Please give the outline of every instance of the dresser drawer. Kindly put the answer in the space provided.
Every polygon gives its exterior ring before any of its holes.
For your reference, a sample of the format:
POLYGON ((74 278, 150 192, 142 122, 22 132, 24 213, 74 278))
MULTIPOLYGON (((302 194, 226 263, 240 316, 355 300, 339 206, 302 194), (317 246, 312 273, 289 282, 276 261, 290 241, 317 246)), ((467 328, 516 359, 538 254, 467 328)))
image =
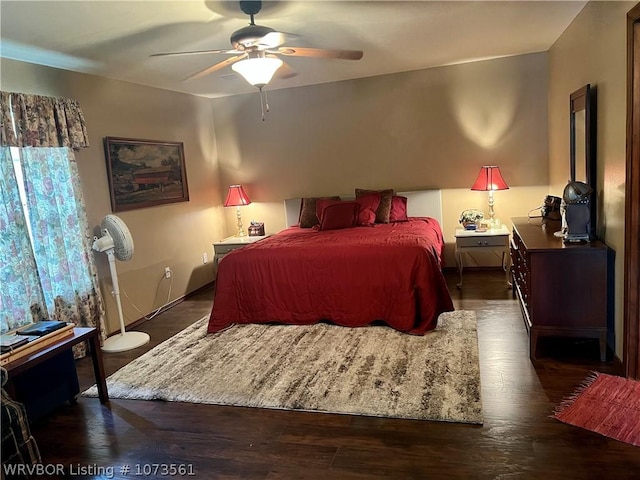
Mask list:
POLYGON ((504 236, 489 236, 485 237, 479 236, 477 237, 458 237, 456 241, 457 243, 457 247, 463 247, 467 248, 474 247, 503 246, 504 247, 506 243, 508 237, 504 236))

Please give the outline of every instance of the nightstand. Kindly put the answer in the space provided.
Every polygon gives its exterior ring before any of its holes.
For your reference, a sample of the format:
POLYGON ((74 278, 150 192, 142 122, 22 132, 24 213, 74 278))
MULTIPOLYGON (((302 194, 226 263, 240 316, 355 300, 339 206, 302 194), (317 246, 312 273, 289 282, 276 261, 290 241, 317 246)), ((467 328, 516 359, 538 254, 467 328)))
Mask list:
POLYGON ((225 255, 231 251, 266 238, 271 235, 266 235, 262 236, 245 236, 241 237, 235 236, 228 237, 212 244, 214 249, 214 264, 217 268, 218 263, 225 255))
POLYGON ((502 266, 505 272, 507 286, 511 286, 509 274, 511 260, 510 259, 509 231, 505 225, 484 231, 465 230, 464 228, 457 228, 455 233, 456 243, 456 252, 455 257, 460 277, 460 281, 457 285, 458 288, 462 288, 463 256, 465 252, 489 251, 501 254, 502 266))

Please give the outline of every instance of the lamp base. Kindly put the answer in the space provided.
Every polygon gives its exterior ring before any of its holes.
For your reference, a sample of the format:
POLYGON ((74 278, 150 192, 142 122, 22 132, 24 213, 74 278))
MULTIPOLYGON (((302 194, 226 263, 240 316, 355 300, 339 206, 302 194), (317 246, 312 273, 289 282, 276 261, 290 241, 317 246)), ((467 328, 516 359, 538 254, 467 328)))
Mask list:
POLYGON ((486 227, 489 229, 498 229, 502 226, 502 222, 499 219, 495 218, 490 218, 482 223, 486 223, 486 227))
POLYGON ((133 332, 118 333, 106 339, 103 344, 102 351, 110 353, 114 353, 126 351, 142 346, 150 341, 150 336, 143 332, 133 332))
POLYGON ((238 230, 237 235, 238 237, 242 237, 246 236, 246 233, 243 227, 243 225, 239 205, 237 208, 237 224, 238 230))

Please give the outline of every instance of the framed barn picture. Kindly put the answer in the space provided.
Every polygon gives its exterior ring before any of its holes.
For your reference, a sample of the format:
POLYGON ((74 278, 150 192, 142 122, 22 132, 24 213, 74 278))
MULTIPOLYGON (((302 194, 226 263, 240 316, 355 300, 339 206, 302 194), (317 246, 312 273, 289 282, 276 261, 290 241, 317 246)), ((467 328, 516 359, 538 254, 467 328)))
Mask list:
POLYGON ((110 137, 105 137, 104 144, 112 211, 117 212, 189 200, 183 146, 182 142, 171 142, 110 137))

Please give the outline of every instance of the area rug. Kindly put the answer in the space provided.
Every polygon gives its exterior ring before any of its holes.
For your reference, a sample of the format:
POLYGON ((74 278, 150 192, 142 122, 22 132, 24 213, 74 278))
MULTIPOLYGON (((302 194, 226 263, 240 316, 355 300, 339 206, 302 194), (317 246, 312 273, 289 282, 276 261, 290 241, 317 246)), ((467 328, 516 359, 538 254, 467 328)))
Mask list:
POLYGON ((562 422, 583 428, 617 440, 640 447, 640 382, 611 375, 594 372, 585 381, 575 394, 561 403, 552 416, 562 422))
MULTIPOLYGON (((107 378, 110 398, 157 400, 311 411, 479 424, 483 422, 481 400, 476 317, 473 311, 456 311, 441 314, 436 329, 422 336, 404 334, 385 326, 349 328, 324 323, 308 326, 280 325, 237 325, 216 334, 206 334, 207 316, 154 348, 107 378)), ((86 396, 98 396, 94 386, 82 394, 86 396)))

